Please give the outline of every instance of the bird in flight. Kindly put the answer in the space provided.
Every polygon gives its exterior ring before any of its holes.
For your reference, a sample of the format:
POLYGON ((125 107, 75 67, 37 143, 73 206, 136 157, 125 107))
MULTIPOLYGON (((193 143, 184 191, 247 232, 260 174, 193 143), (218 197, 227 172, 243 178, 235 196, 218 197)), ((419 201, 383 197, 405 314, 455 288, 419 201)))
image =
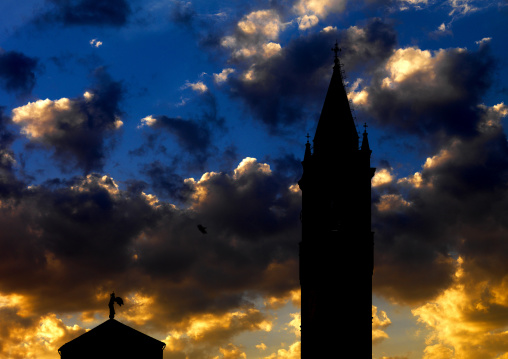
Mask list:
POLYGON ((197 227, 202 234, 207 234, 206 227, 205 227, 200 224, 198 225, 197 226, 197 227))

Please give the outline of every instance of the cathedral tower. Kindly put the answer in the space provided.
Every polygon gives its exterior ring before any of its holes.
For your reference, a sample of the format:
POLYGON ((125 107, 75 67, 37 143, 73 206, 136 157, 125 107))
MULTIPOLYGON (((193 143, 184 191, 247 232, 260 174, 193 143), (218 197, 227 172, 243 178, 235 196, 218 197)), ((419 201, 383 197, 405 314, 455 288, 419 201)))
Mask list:
POLYGON ((302 240, 300 244, 300 278, 302 301, 301 316, 302 359, 350 357, 365 359, 372 357, 372 313, 373 233, 371 229, 371 182, 375 169, 370 167, 370 149, 365 125, 361 146, 344 85, 338 53, 339 49, 336 43, 333 73, 312 145, 307 141, 303 163, 303 175, 299 182, 302 193, 302 240))

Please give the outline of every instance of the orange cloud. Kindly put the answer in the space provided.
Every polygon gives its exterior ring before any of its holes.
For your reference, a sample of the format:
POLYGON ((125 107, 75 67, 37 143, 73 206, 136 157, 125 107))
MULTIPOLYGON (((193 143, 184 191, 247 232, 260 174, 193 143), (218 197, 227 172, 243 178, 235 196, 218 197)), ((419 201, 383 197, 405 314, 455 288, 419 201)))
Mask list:
POLYGON ((391 324, 391 320, 387 316, 386 312, 383 311, 377 312, 378 308, 372 304, 372 315, 373 319, 372 326, 372 343, 377 344, 381 342, 385 339, 389 338, 388 334, 384 330, 391 324))
POLYGON ((424 352, 424 359, 438 358, 442 359, 453 358, 479 359, 484 358, 498 358, 508 351, 508 303, 505 295, 497 295, 505 292, 505 286, 508 280, 508 275, 499 283, 489 283, 489 281, 476 279, 465 270, 465 260, 459 257, 456 262, 455 282, 434 300, 411 310, 416 319, 430 329, 431 333, 426 339, 427 346, 424 352))

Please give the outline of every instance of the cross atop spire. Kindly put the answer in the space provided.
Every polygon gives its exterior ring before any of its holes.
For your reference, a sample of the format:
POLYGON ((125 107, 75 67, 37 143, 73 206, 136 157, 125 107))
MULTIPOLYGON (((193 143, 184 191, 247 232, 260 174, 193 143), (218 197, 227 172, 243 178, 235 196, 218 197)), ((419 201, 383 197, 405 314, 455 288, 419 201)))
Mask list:
POLYGON ((364 133, 367 133, 367 127, 368 127, 367 123, 364 123, 363 128, 364 126, 364 133))
POLYGON ((337 40, 332 50, 335 54, 335 64, 330 83, 318 123, 313 143, 314 153, 317 157, 322 156, 336 156, 339 154, 343 155, 352 151, 358 150, 359 146, 359 136, 356 128, 355 121, 352 115, 350 105, 344 83, 340 61, 338 55, 340 50, 337 40))
POLYGON ((341 48, 338 47, 338 43, 337 39, 335 45, 332 49, 332 52, 333 50, 335 54, 334 57, 334 61, 335 65, 338 65, 339 63, 338 53, 341 52, 341 48))

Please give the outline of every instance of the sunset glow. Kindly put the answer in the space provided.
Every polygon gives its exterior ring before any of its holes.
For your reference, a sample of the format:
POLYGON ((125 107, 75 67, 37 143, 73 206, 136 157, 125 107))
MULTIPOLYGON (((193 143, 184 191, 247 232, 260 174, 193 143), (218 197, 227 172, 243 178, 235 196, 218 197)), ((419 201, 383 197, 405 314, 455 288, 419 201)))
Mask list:
MULTIPOLYGON (((359 138, 366 131, 372 153, 372 230, 374 234, 374 273, 372 279, 372 359, 508 359, 508 140, 504 127, 508 120, 507 1, 498 0, 290 0, 286 1, 122 0, 3 0, 0 7, 0 359, 57 359, 58 348, 108 320, 111 292, 124 300, 123 306, 115 304, 116 320, 165 343, 164 359, 296 359, 301 357, 302 295, 299 276, 299 244, 308 211, 302 211, 301 175, 306 143, 313 148, 314 136, 332 74, 336 41, 346 90, 359 138)), ((346 241, 332 251, 323 245, 348 271, 323 273, 334 304, 325 313, 346 313, 359 294, 347 281, 368 253, 349 253, 346 241)), ((344 157, 338 156, 323 169, 327 176, 316 181, 325 200, 328 194, 355 196, 344 180, 354 178, 344 157)), ((330 325, 338 340, 328 344, 331 358, 344 357, 353 324, 335 318, 330 325)))

